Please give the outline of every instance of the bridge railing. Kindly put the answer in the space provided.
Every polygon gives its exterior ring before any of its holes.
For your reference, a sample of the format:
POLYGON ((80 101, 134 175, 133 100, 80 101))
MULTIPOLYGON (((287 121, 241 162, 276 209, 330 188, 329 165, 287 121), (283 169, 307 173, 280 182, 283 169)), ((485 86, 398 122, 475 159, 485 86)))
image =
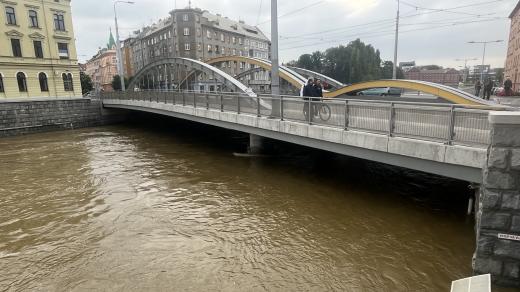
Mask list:
POLYGON ((453 144, 485 147, 490 143, 490 126, 488 120, 489 107, 456 105, 432 103, 399 102, 312 98, 304 98, 292 96, 272 96, 264 95, 253 97, 232 93, 212 93, 157 91, 144 91, 142 92, 105 93, 102 99, 109 99, 133 101, 140 101, 148 103, 160 103, 257 116, 304 123, 313 125, 382 134, 390 136, 411 138, 453 144))

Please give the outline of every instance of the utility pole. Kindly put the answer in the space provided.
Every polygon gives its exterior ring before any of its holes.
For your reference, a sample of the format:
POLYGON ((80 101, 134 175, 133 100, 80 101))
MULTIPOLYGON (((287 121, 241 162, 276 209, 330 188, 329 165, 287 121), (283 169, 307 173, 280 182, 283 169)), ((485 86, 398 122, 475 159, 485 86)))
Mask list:
POLYGON ((477 58, 469 58, 464 59, 457 59, 454 61, 463 61, 464 63, 464 67, 463 83, 465 84, 467 80, 467 78, 469 74, 469 68, 467 66, 467 62, 470 61, 474 61, 479 59, 477 58))
MULTIPOLYGON (((480 81, 483 87, 484 83, 484 71, 485 61, 486 47, 488 43, 499 43, 504 41, 502 40, 497 40, 493 41, 471 41, 467 43, 474 44, 483 44, 483 49, 482 66, 480 70, 481 70, 481 76, 480 81)), ((483 97, 484 95, 484 90, 481 90, 482 94, 483 97)))
POLYGON ((397 0, 397 13, 396 22, 395 41, 394 54, 393 73, 393 79, 397 79, 397 65, 398 51, 399 31, 400 11, 400 0, 397 0))
MULTIPOLYGON (((271 0, 271 43, 272 41, 271 50, 272 63, 271 80, 271 94, 274 96, 280 96, 279 70, 278 32, 278 21, 277 0, 271 0)), ((280 101, 273 98, 272 107, 272 116, 276 117, 280 117, 280 101)))
POLYGON ((118 25, 116 6, 119 3, 135 4, 131 1, 115 1, 114 4, 115 25, 116 31, 116 50, 118 63, 117 65, 118 73, 120 77, 121 88, 121 92, 126 90, 125 86, 124 77, 123 63, 122 56, 121 46, 119 34, 118 25))

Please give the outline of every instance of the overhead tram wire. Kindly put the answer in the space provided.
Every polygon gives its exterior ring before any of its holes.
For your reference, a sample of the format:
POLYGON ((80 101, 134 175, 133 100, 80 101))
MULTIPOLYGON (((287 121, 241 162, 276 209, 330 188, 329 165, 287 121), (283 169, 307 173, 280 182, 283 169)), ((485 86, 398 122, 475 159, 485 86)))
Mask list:
MULTIPOLYGON (((400 17, 401 19, 406 18, 411 18, 419 16, 434 14, 448 11, 471 7, 486 5, 494 3, 506 1, 504 0, 494 0, 492 1, 488 1, 458 6, 444 9, 441 11, 432 11, 422 12, 410 14, 405 14, 400 17)), ((360 27, 380 23, 384 23, 395 22, 395 18, 389 18, 381 20, 354 25, 339 28, 335 28, 326 30, 313 32, 297 35, 292 35, 288 37, 296 37, 314 35, 318 34, 322 34, 331 32, 349 30, 356 27, 360 27)), ((489 17, 490 13, 486 15, 481 15, 478 17, 489 17)), ((411 12, 416 12, 415 10, 411 12)))
MULTIPOLYGON (((308 44, 286 48, 282 48, 279 50, 289 50, 299 48, 309 47, 324 44, 328 44, 333 43, 350 40, 354 37, 358 37, 369 38, 384 36, 390 36, 394 34, 394 30, 389 30, 382 32, 373 32, 366 35, 361 35, 357 34, 351 35, 346 39, 339 40, 335 40, 330 42, 323 42, 308 44)), ((498 21, 493 19, 494 20, 480 20, 465 22, 462 23, 437 26, 408 30, 402 31, 403 33, 410 32, 418 31, 433 30, 437 29, 469 24, 474 23, 480 23, 485 22, 498 21)))
MULTIPOLYGON (((325 0, 321 0, 308 5, 297 9, 283 14, 278 16, 278 19, 294 14, 315 6, 318 5, 322 4, 326 2, 325 0)), ((256 24, 259 25, 260 25, 268 23, 272 20, 270 19, 269 19, 256 24)))
MULTIPOLYGON (((344 32, 339 33, 326 34, 321 36, 311 37, 313 36, 305 37, 283 37, 280 39, 290 40, 282 42, 284 45, 301 43, 310 40, 315 40, 326 41, 328 40, 333 41, 339 37, 344 37, 344 32)), ((437 21, 432 22, 412 23, 403 23, 400 27, 413 26, 436 25, 456 25, 460 23, 464 24, 468 22, 463 20, 474 20, 474 17, 462 17, 464 18, 459 18, 441 19, 437 21)), ((377 29, 383 28, 387 28, 389 26, 386 24, 382 24, 374 27, 371 27, 371 31, 356 32, 356 34, 372 33, 376 32, 382 32, 377 29)), ((494 17, 484 18, 480 18, 478 22, 493 20, 504 20, 508 18, 494 17)))
POLYGON ((261 15, 262 9, 263 0, 260 0, 259 8, 257 17, 256 26, 260 25, 259 24, 260 19, 261 15))

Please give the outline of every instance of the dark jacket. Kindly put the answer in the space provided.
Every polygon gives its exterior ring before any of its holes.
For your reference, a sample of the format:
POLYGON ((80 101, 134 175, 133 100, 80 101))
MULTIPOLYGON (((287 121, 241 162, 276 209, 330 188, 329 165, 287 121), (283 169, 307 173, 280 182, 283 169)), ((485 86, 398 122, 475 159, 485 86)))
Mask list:
POLYGON ((306 97, 314 97, 316 93, 316 91, 314 85, 310 84, 310 85, 308 84, 304 86, 303 91, 303 96, 306 97))
POLYGON ((513 88, 512 87, 512 81, 509 79, 507 79, 504 83, 504 88, 509 89, 513 88))
POLYGON ((494 84, 491 80, 487 80, 485 83, 484 87, 486 91, 491 91, 494 86, 494 84))
POLYGON ((315 95, 313 96, 318 97, 323 97, 323 90, 321 86, 319 86, 315 85, 314 87, 315 95))

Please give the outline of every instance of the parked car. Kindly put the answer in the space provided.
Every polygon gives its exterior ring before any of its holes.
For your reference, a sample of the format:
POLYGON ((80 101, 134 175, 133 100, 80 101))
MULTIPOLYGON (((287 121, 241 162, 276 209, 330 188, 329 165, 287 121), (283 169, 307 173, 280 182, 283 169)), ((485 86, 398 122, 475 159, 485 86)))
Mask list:
POLYGON ((359 96, 399 96, 403 93, 401 88, 385 87, 384 87, 382 88, 373 88, 361 91, 356 94, 359 96))

